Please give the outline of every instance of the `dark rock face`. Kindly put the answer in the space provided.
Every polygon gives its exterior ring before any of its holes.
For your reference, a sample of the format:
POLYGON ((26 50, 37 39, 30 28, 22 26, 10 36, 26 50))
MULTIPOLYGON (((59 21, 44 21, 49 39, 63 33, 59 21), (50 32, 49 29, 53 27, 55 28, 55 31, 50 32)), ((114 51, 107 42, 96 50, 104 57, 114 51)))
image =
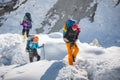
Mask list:
MULTIPOLYGON (((63 24, 66 20, 71 18, 77 21, 78 23, 82 18, 87 17, 89 17, 89 19, 92 23, 94 21, 94 17, 97 6, 97 3, 92 6, 91 7, 91 3, 93 3, 93 0, 58 0, 56 4, 50 9, 46 15, 46 17, 42 23, 41 22, 42 26, 43 27, 36 29, 37 34, 38 33, 40 33, 44 32, 44 29, 43 29, 47 24, 49 28, 47 29, 49 29, 48 32, 45 33, 49 33, 59 31, 63 28, 63 24), (54 22, 54 25, 52 25, 53 23, 51 22, 54 22)), ((1 0, 0 5, 0 16, 2 16, 6 13, 10 13, 12 11, 16 10, 20 5, 25 3, 28 0, 25 0, 19 5, 15 7, 13 7, 17 4, 19 4, 19 0, 12 0, 8 2, 4 2, 4 0, 3 1, 3 3, 1 0)), ((4 17, 0 17, 0 27, 6 19, 4 17)))
MULTIPOLYGON (((10 12, 15 10, 18 9, 19 5, 15 7, 13 7, 17 4, 19 4, 19 0, 13 0, 5 2, 4 0, 0 1, 0 26, 1 26, 6 19, 7 18, 1 17, 2 16, 6 13, 10 13, 10 12)), ((24 0, 20 5, 25 3, 27 0, 24 0)))
POLYGON ((1 2, 0 5, 0 9, 1 7, 0 12, 0 16, 4 15, 4 13, 9 12, 15 9, 13 8, 16 4, 18 0, 12 0, 8 2, 4 2, 5 1, 3 0, 3 2, 1 2))
POLYGON ((48 15, 47 13, 46 16, 45 20, 41 23, 42 25, 42 27, 38 29, 36 29, 37 33, 43 32, 43 30, 44 32, 43 27, 47 25, 50 26, 51 29, 50 29, 48 33, 53 32, 59 31, 61 28, 62 30, 63 24, 66 20, 71 18, 77 21, 78 23, 82 18, 86 17, 90 17, 89 18, 92 23, 94 21, 94 17, 97 6, 97 3, 95 3, 92 7, 91 5, 93 2, 93 0, 58 0, 58 2, 52 7, 54 8, 52 8, 48 11, 48 15), (51 26, 51 24, 50 20, 51 21, 55 21, 54 27, 52 24, 51 26))

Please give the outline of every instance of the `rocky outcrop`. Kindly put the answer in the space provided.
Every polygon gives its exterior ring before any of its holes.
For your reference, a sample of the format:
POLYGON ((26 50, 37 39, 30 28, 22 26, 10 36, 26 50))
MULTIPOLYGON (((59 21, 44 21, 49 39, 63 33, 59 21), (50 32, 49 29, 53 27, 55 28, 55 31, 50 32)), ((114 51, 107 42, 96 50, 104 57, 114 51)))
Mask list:
POLYGON ((1 1, 0 2, 0 27, 6 19, 7 18, 1 17, 6 13, 10 13, 10 12, 15 10, 19 8, 18 7, 22 4, 23 4, 28 0, 25 0, 19 5, 15 7, 13 7, 17 4, 19 4, 19 0, 14 0, 6 1, 6 2, 3 0, 1 1))
POLYGON ((42 24, 42 27, 38 29, 36 29, 37 33, 44 32, 44 31, 43 27, 47 27, 46 26, 50 28, 48 32, 48 33, 53 32, 59 31, 61 28, 62 30, 63 24, 66 20, 71 18, 77 21, 78 22, 82 19, 86 17, 89 17, 89 19, 92 23, 94 21, 94 17, 97 6, 97 3, 93 3, 94 0, 58 0, 56 4, 48 11, 48 14, 46 14, 46 18, 44 20, 41 24, 42 24), (52 22, 56 23, 53 25, 50 23, 52 22))

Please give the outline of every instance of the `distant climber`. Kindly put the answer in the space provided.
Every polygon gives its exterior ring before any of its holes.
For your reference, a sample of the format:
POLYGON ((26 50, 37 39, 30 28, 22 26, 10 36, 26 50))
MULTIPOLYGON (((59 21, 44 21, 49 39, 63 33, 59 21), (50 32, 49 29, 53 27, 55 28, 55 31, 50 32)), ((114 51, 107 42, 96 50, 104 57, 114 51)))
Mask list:
POLYGON ((23 20, 21 24, 23 27, 22 34, 23 38, 25 38, 29 36, 29 32, 32 27, 32 23, 31 14, 27 12, 27 14, 26 12, 23 20))

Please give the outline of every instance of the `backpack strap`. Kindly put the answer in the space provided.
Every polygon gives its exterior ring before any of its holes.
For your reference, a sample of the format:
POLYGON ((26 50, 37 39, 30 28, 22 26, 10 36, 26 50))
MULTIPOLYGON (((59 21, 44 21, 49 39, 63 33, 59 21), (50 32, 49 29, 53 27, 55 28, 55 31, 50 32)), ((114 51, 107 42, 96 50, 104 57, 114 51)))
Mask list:
POLYGON ((81 30, 79 27, 77 28, 78 36, 80 34, 81 30))
POLYGON ((67 32, 67 24, 65 22, 63 26, 64 28, 64 32, 67 32))

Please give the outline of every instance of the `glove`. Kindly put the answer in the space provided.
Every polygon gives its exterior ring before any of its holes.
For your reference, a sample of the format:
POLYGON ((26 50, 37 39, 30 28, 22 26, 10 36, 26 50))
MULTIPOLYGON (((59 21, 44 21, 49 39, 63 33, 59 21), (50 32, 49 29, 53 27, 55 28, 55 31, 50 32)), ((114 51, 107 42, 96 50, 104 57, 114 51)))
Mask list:
POLYGON ((68 42, 70 41, 66 38, 64 38, 65 43, 66 42, 68 42))

